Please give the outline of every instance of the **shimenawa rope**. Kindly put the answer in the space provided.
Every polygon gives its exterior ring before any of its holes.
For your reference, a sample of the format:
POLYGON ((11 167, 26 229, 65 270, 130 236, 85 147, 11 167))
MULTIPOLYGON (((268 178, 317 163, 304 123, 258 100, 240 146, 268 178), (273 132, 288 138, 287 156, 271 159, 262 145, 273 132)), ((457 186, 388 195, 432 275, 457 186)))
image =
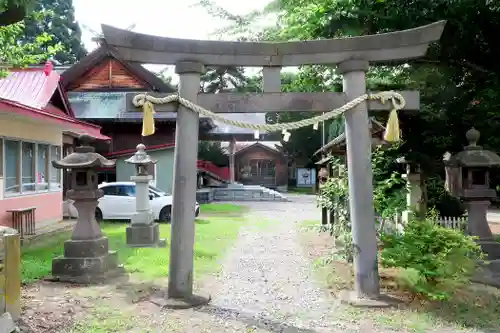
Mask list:
POLYGON ((146 136, 154 134, 154 109, 153 104, 166 104, 176 102, 197 113, 204 116, 209 117, 224 124, 242 128, 251 129, 257 132, 262 131, 271 132, 282 131, 284 137, 284 141, 288 141, 290 134, 289 130, 293 130, 307 126, 313 125, 314 129, 318 129, 318 123, 324 121, 335 118, 352 108, 367 100, 380 100, 382 104, 389 100, 392 104, 393 108, 390 114, 386 128, 384 139, 391 142, 398 141, 400 137, 397 111, 403 109, 406 103, 404 97, 399 93, 392 91, 386 91, 373 94, 365 94, 358 97, 347 103, 341 107, 317 116, 293 122, 274 124, 254 124, 225 118, 190 101, 177 95, 171 95, 160 98, 145 94, 139 94, 135 96, 132 101, 135 107, 143 107, 143 131, 142 135, 146 136))

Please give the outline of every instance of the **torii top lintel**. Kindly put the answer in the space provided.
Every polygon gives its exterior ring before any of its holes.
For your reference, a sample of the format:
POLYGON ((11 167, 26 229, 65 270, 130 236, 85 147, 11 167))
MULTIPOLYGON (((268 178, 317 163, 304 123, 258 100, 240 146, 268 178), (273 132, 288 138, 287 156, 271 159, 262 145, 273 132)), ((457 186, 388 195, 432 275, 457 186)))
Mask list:
POLYGON ((381 62, 402 61, 424 56, 430 43, 438 41, 442 34, 446 21, 440 21, 413 29, 381 34, 346 38, 304 41, 280 42, 244 42, 193 40, 161 37, 137 33, 102 24, 104 38, 108 45, 114 46, 120 53, 125 60, 153 64, 173 64, 185 60, 198 61, 208 66, 295 66, 313 64, 335 64, 351 59, 366 60, 373 63, 381 62))

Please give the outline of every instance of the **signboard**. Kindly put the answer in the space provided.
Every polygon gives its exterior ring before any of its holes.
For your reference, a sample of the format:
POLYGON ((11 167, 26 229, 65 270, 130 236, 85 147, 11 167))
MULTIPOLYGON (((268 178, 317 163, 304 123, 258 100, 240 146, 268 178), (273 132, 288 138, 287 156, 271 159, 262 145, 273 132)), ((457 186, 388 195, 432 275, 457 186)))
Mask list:
POLYGON ((296 170, 296 186, 299 187, 314 187, 316 183, 316 169, 298 168, 296 170))

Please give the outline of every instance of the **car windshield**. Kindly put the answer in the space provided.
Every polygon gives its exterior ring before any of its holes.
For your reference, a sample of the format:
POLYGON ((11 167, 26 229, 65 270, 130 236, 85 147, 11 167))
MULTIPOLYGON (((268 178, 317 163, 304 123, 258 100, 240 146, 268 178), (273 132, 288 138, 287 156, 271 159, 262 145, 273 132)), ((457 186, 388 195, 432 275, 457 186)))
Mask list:
POLYGON ((155 187, 150 185, 149 188, 152 191, 158 194, 163 196, 168 195, 168 193, 155 187))

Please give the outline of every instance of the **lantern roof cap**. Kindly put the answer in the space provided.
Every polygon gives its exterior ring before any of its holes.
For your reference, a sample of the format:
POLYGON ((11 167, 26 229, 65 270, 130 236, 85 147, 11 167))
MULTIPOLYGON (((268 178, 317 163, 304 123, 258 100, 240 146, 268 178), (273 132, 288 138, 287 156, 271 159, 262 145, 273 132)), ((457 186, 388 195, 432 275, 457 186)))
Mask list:
POLYGON ((91 144, 95 139, 88 135, 82 135, 78 137, 78 139, 82 145, 76 147, 74 152, 68 155, 62 159, 58 161, 55 160, 51 162, 53 166, 58 169, 77 169, 81 168, 88 169, 92 168, 109 167, 115 167, 115 161, 106 159, 105 157, 95 151, 95 148, 91 144))
POLYGON ((483 149, 484 148, 476 144, 478 143, 480 136, 480 132, 473 127, 466 133, 467 142, 468 140, 469 145, 465 146, 464 150, 449 158, 449 163, 451 164, 463 167, 480 167, 485 168, 492 167, 496 167, 500 166, 500 156, 495 153, 495 152, 483 149))
POLYGON ((141 144, 137 145, 136 149, 137 149, 136 153, 126 160, 124 161, 127 163, 138 165, 145 165, 156 164, 157 160, 152 159, 146 152, 146 147, 145 145, 141 143, 141 144))

